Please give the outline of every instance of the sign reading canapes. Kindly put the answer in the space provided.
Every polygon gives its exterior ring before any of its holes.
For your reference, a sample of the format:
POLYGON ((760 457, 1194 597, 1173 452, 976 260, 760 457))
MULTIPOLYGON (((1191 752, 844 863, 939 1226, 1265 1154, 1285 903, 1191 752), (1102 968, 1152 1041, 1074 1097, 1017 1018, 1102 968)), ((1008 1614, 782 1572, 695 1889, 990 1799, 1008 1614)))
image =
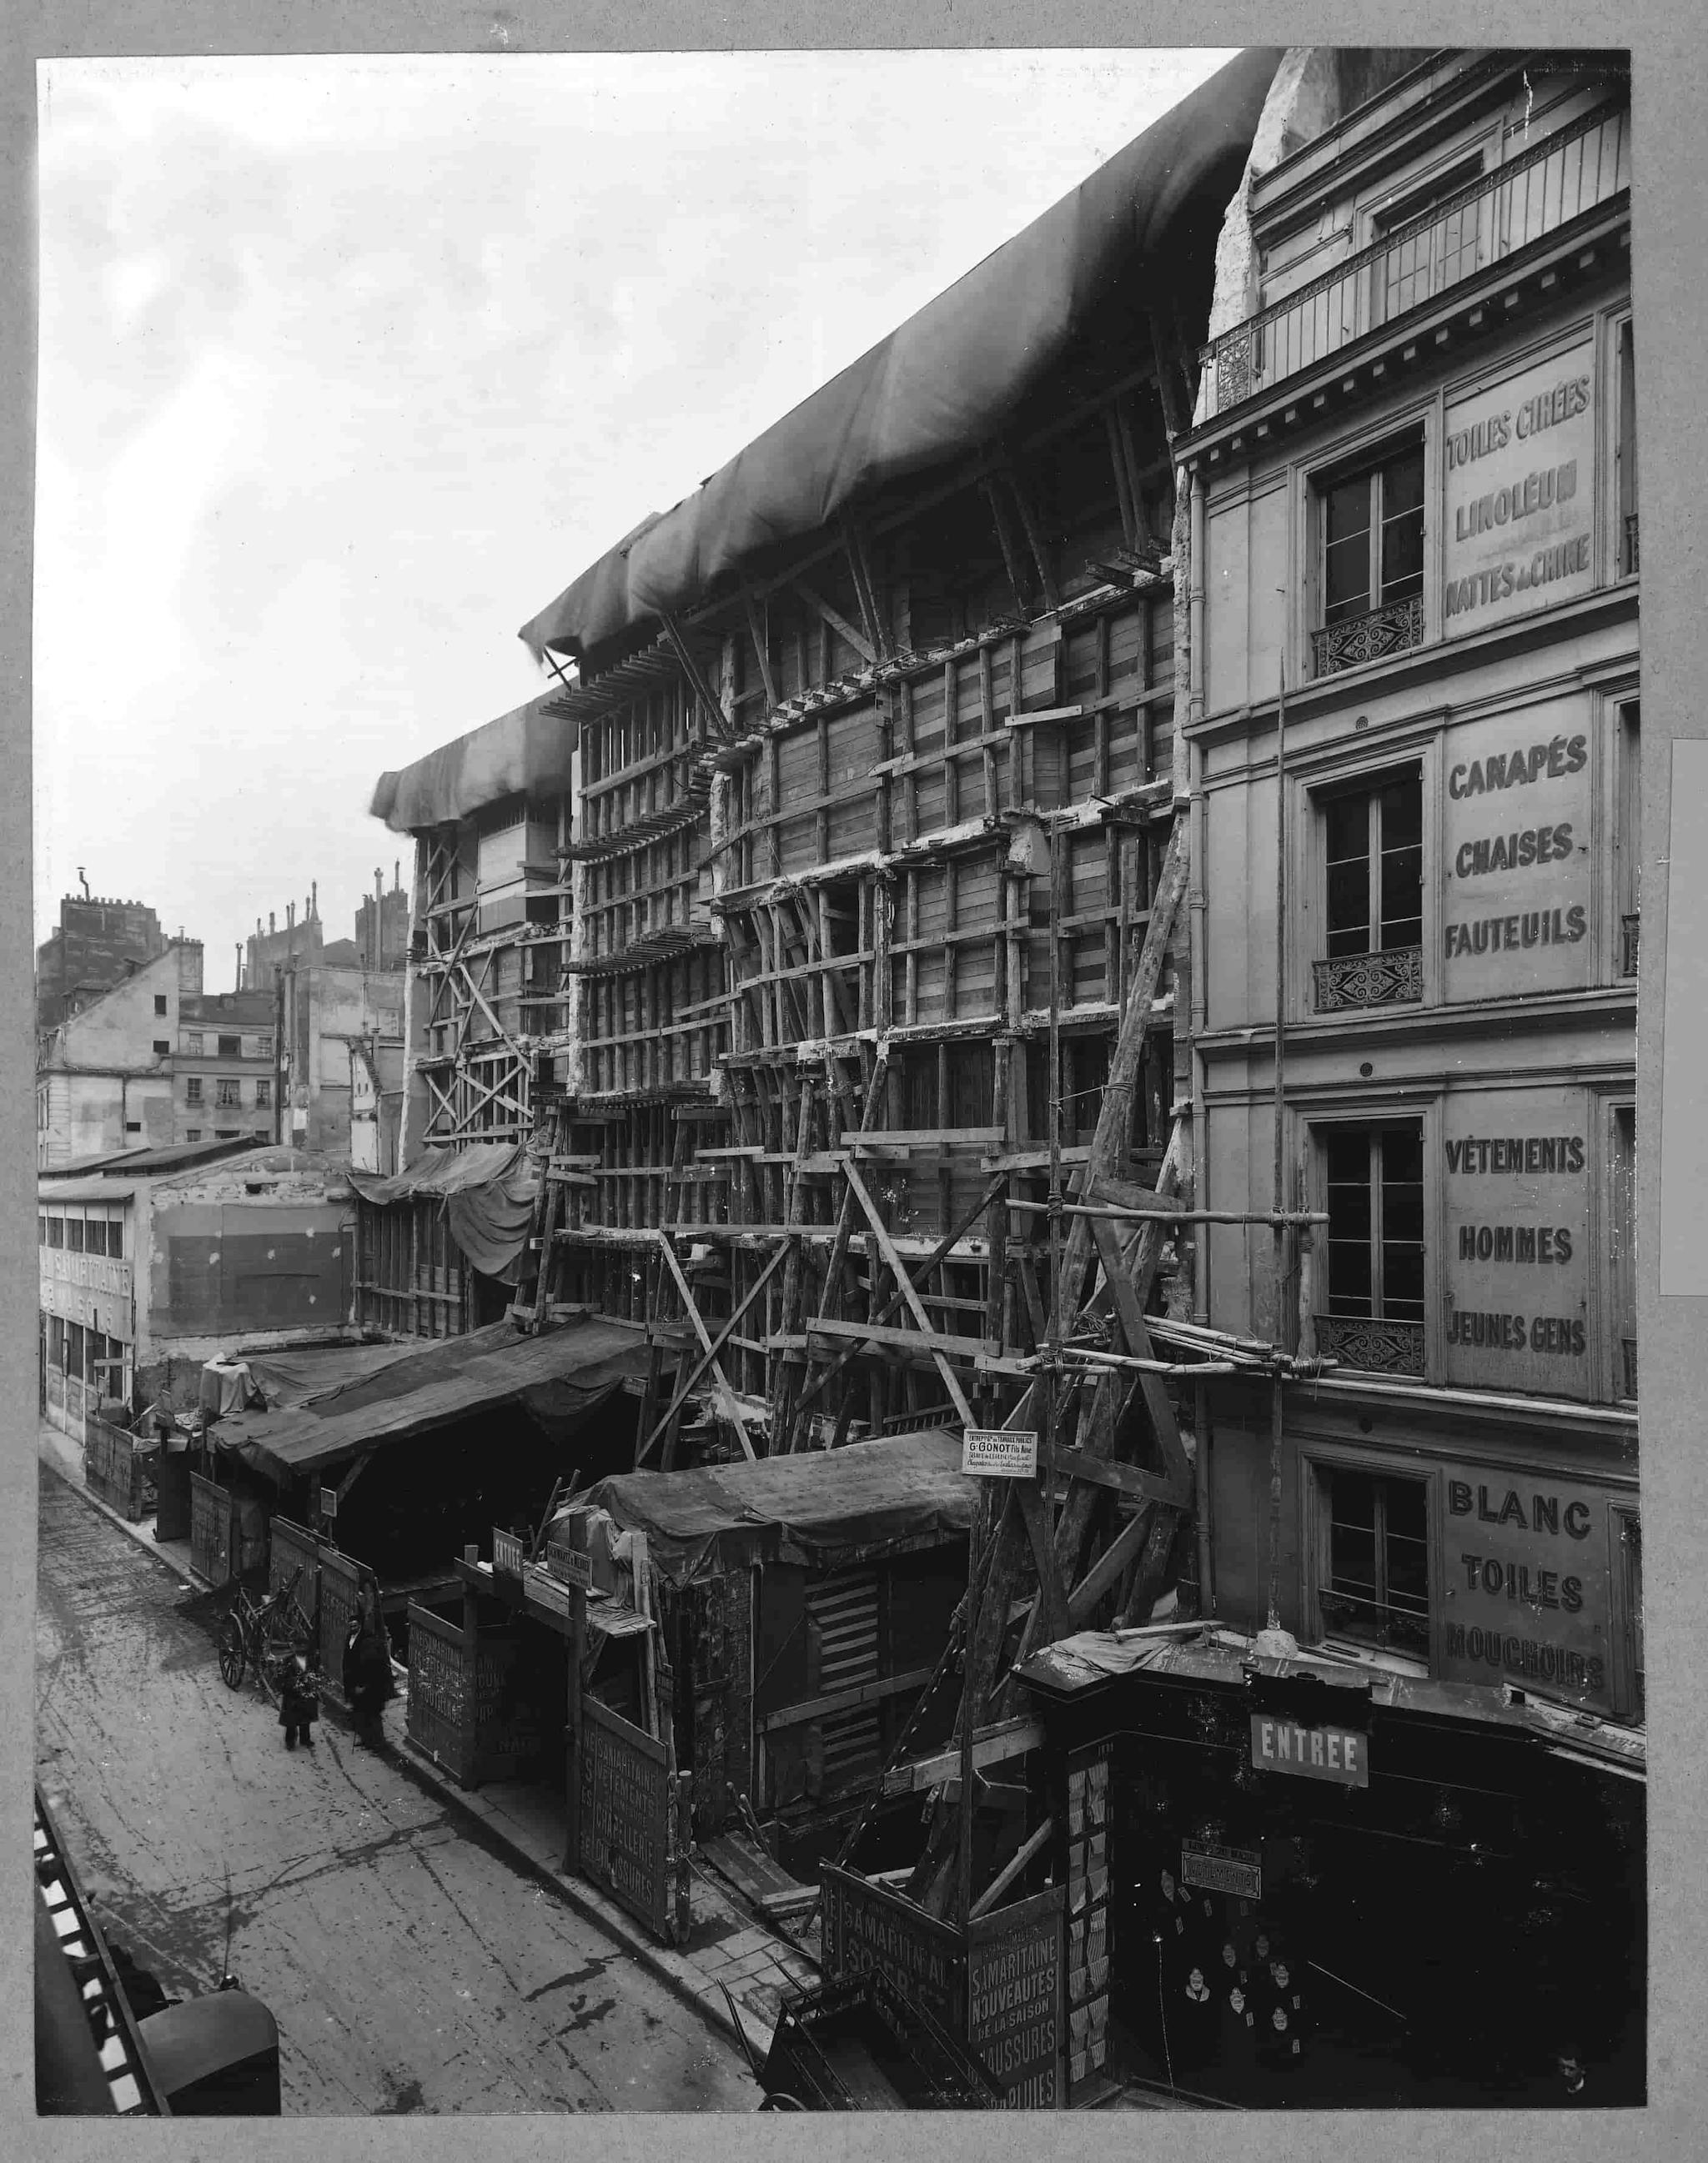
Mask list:
POLYGON ((1033 1477, 1037 1470, 1038 1431, 967 1428, 963 1434, 962 1474, 1006 1477, 1033 1477))
POLYGON ((1361 1732, 1324 1725, 1306 1727, 1273 1715, 1251 1715, 1251 1748, 1253 1766, 1274 1772, 1357 1787, 1368 1787, 1368 1736, 1361 1732))

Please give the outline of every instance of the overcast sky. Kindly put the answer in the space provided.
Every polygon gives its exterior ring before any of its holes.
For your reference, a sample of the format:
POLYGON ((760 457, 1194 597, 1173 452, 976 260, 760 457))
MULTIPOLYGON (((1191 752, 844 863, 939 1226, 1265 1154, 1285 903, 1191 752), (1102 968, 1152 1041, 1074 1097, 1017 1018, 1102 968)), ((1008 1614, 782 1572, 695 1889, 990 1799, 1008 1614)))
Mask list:
POLYGON ((405 851, 366 811, 375 778, 533 695, 542 683, 516 631, 646 512, 666 509, 776 418, 1052 202, 1232 55, 1223 52, 953 53, 388 58, 45 63, 41 70, 41 332, 34 616, 36 937, 45 937, 82 865, 93 893, 144 900, 206 945, 208 988, 233 984, 236 942, 317 881, 328 937, 349 936, 358 896, 405 851))

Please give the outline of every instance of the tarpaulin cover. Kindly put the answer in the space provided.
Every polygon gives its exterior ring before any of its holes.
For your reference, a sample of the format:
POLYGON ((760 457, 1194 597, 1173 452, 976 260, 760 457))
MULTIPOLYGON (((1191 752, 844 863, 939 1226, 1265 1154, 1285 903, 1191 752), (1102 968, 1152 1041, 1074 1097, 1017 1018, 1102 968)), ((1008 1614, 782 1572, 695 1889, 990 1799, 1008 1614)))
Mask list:
POLYGON ((619 1474, 599 1483, 580 1503, 604 1508, 620 1527, 647 1532, 650 1559, 678 1585, 767 1559, 823 1566, 855 1550, 870 1553, 947 1541, 968 1533, 976 1481, 961 1473, 961 1446, 958 1438, 933 1431, 731 1465, 680 1471, 619 1474))
POLYGON ((1580 1749, 1627 1769, 1641 1771, 1647 1758, 1643 1732, 1529 1695, 1509 1701, 1502 1691, 1379 1668, 1360 1663, 1303 1652, 1287 1658, 1256 1655, 1249 1643, 1224 1631, 1209 1628, 1188 1636, 1122 1636, 1106 1631, 1085 1631, 1043 1648, 1015 1670, 1019 1679, 1052 1697, 1070 1697, 1121 1678, 1139 1674, 1204 1684, 1242 1686, 1247 1673, 1367 1689, 1375 1705, 1396 1710, 1531 1733, 1546 1741, 1569 1740, 1580 1749))
POLYGON ((521 1408, 557 1442, 564 1440, 630 1377, 644 1374, 647 1357, 643 1332, 620 1322, 584 1318, 536 1337, 524 1336, 508 1322, 409 1353, 366 1374, 353 1374, 322 1395, 270 1414, 246 1414, 223 1422, 214 1433, 218 1445, 272 1480, 302 1474, 370 1449, 396 1445, 474 1415, 507 1406, 521 1408))
POLYGON ((385 1178, 352 1172, 351 1183, 364 1201, 381 1206, 401 1200, 434 1196, 445 1200, 450 1230, 458 1249, 474 1268, 496 1281, 514 1283, 522 1271, 538 1191, 538 1173, 532 1160, 515 1144, 478 1144, 463 1150, 434 1150, 403 1173, 385 1178))
MULTIPOLYGON (((1262 48, 1239 55, 1050 209, 748 445, 681 504, 636 528, 521 629, 531 649, 583 653, 662 610, 689 607, 756 552, 818 531, 859 493, 965 453, 988 438, 1056 362, 1116 276, 1142 277, 1192 212, 1223 211, 1237 183, 1281 53, 1262 48)), ((392 818, 400 829, 426 820, 392 818)))
POLYGON ((469 815, 476 809, 513 794, 563 791, 570 788, 574 731, 561 720, 548 718, 541 710, 548 699, 563 695, 560 686, 438 748, 401 770, 381 774, 369 809, 396 833, 410 832, 469 815))

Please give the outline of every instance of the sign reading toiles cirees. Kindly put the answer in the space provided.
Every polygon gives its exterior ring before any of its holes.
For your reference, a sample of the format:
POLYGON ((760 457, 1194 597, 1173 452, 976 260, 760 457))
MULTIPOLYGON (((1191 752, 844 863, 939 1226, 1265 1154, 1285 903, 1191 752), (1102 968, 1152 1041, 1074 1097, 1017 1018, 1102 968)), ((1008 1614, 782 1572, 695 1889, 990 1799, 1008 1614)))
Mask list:
POLYGON ((1462 636, 1586 592, 1592 584, 1595 412, 1594 348, 1588 338, 1448 403, 1443 455, 1443 531, 1442 617, 1446 636, 1462 636))

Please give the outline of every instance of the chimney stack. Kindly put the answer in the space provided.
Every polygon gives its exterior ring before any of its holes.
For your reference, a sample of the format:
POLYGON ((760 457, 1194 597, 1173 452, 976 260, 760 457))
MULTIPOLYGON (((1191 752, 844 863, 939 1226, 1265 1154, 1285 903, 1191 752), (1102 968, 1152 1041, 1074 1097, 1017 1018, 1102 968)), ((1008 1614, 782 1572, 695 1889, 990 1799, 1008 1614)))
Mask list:
POLYGON ((276 928, 276 919, 275 912, 270 911, 268 916, 268 932, 270 936, 275 934, 276 928))
POLYGON ((234 989, 240 992, 244 987, 243 948, 241 942, 236 942, 236 975, 234 989))
POLYGON ((317 881, 312 882, 310 914, 311 919, 317 917, 317 881))

